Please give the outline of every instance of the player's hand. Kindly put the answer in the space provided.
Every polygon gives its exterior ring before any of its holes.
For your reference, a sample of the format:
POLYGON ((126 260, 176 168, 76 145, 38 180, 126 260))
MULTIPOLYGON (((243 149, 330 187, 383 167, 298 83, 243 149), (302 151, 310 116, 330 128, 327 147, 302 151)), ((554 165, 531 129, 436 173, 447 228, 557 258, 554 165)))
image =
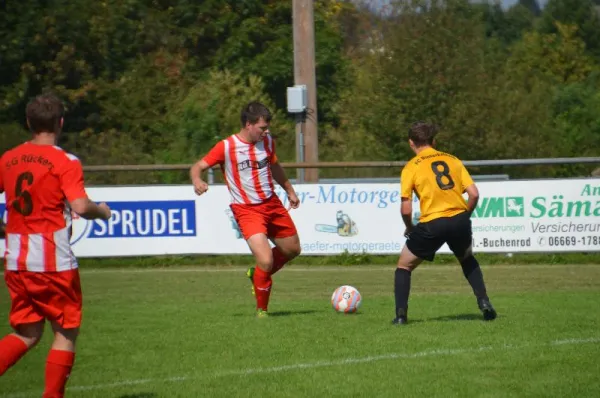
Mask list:
POLYGON ((98 205, 98 206, 103 214, 103 216, 102 218, 106 220, 110 219, 111 215, 111 210, 109 206, 104 202, 103 202, 98 205))
POLYGON ((194 190, 196 194, 200 196, 201 195, 205 193, 208 189, 208 184, 205 182, 201 180, 199 181, 194 182, 194 190))
POLYGON ((410 234, 413 230, 413 229, 412 225, 411 227, 407 227, 405 230, 404 235, 405 238, 408 238, 410 234))
POLYGON ((297 209, 298 208, 300 204, 300 200, 299 199, 294 191, 292 191, 292 192, 288 194, 288 200, 290 204, 290 208, 295 209, 297 209))

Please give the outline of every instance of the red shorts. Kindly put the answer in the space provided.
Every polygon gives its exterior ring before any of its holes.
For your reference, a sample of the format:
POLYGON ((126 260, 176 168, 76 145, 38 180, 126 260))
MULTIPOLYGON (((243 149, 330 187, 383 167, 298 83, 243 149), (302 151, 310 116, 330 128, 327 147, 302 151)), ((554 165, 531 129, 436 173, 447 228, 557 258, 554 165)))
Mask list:
POLYGON ((79 274, 77 269, 67 271, 53 272, 5 271, 5 277, 12 303, 9 318, 10 324, 14 328, 21 324, 38 322, 47 319, 57 323, 66 329, 76 328, 80 326, 82 315, 82 295, 79 274))
POLYGON ((277 195, 273 195, 262 204, 245 205, 247 204, 231 204, 230 206, 244 239, 247 240, 252 236, 259 233, 263 233, 269 238, 284 238, 293 236, 297 234, 296 227, 287 210, 283 205, 277 195))

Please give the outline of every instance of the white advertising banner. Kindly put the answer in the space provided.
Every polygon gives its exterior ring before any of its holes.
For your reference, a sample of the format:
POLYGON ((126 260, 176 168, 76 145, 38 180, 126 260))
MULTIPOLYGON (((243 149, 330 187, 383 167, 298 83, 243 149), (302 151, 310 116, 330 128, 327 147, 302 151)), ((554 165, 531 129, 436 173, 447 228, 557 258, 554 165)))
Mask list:
MULTIPOLYGON (((114 212, 109 221, 78 219, 74 221, 72 241, 74 254, 81 257, 181 254, 248 254, 249 250, 238 230, 229 208, 229 195, 225 186, 212 186, 204 196, 198 198, 190 185, 171 186, 88 187, 89 196, 96 201, 106 201, 114 212)), ((472 217, 475 251, 480 252, 543 252, 600 251, 600 179, 562 179, 479 182, 480 198, 479 204, 472 217)), ((304 184, 295 187, 301 202, 300 208, 290 212, 299 232, 304 255, 326 255, 343 253, 398 254, 405 242, 403 235, 404 227, 400 215, 399 184, 304 184)), ((0 212, 6 217, 4 195, 0 195, 0 212)), ((413 206, 415 222, 418 215, 419 203, 415 197, 413 206)), ((287 201, 282 191, 276 192, 287 206, 287 201)), ((449 253, 445 245, 439 252, 449 253)), ((1 240, 0 251, 5 249, 1 240)))

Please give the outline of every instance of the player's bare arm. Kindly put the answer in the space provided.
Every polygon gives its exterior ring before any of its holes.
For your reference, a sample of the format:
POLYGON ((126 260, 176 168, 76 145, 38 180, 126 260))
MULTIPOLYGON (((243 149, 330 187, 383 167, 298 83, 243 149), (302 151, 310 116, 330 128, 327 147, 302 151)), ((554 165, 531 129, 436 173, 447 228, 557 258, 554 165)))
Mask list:
POLYGON ((283 168, 279 162, 276 162, 271 165, 271 169, 272 175, 275 180, 285 191, 288 197, 291 208, 295 209, 299 207, 300 202, 291 183, 287 177, 283 168))
MULTIPOLYGON (((5 226, 5 225, 2 218, 3 216, 4 215, 0 214, 0 238, 4 238, 6 233, 5 226)), ((0 194, 3 194, 4 192, 4 188, 2 180, 0 180, 0 194)), ((2 161, 2 158, 0 155, 0 165, 2 161)), ((1 174, 0 177, 1 179, 1 174)))
POLYGON ((479 192, 477 186, 473 184, 467 187, 466 187, 465 191, 468 195, 467 210, 469 214, 472 214, 477 205, 479 198, 479 192))
POLYGON ((76 213, 82 217, 86 219, 109 219, 111 216, 111 211, 108 205, 105 203, 96 204, 96 203, 87 198, 80 198, 76 199, 69 203, 72 210, 76 213))
POLYGON ((412 220, 412 199, 403 197, 401 200, 401 216, 406 228, 405 233, 405 237, 411 232, 414 227, 412 220))
POLYGON ((192 183, 194 187, 194 190, 197 195, 201 195, 208 190, 208 184, 202 178, 203 173, 210 168, 209 164, 205 160, 200 160, 191 167, 190 172, 190 178, 192 183))
MULTIPOLYGON (((5 238, 6 232, 6 228, 2 218, 2 214, 0 214, 0 238, 5 238)), ((0 193, 1 195, 4 191, 4 190, 1 184, 0 187, 0 193)))

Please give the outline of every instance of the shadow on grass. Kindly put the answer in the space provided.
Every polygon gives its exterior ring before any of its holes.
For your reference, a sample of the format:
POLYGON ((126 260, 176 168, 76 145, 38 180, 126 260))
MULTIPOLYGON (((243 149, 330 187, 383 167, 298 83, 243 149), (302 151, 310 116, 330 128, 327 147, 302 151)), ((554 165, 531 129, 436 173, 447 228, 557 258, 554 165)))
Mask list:
POLYGON ((462 314, 442 316, 438 317, 432 318, 427 319, 427 321, 483 321, 483 318, 481 314, 477 314, 471 313, 469 314, 462 314))
POLYGON ((281 311, 269 312, 269 316, 276 317, 282 316, 299 315, 311 314, 320 312, 321 311, 311 310, 300 310, 298 311, 281 311))
POLYGON ((421 323, 427 321, 423 319, 419 319, 411 318, 409 316, 408 323, 406 324, 395 324, 392 322, 392 318, 390 318, 389 323, 386 324, 386 328, 388 325, 395 328, 401 328, 408 327, 411 325, 421 323))
MULTIPOLYGON (((322 311, 312 310, 299 310, 297 311, 279 311, 269 312, 269 317, 279 317, 284 316, 301 315, 312 314, 317 313, 322 311)), ((251 314, 247 313, 236 313, 232 315, 236 317, 244 316, 248 316, 251 314)), ((250 315, 253 316, 254 314, 250 315)))

